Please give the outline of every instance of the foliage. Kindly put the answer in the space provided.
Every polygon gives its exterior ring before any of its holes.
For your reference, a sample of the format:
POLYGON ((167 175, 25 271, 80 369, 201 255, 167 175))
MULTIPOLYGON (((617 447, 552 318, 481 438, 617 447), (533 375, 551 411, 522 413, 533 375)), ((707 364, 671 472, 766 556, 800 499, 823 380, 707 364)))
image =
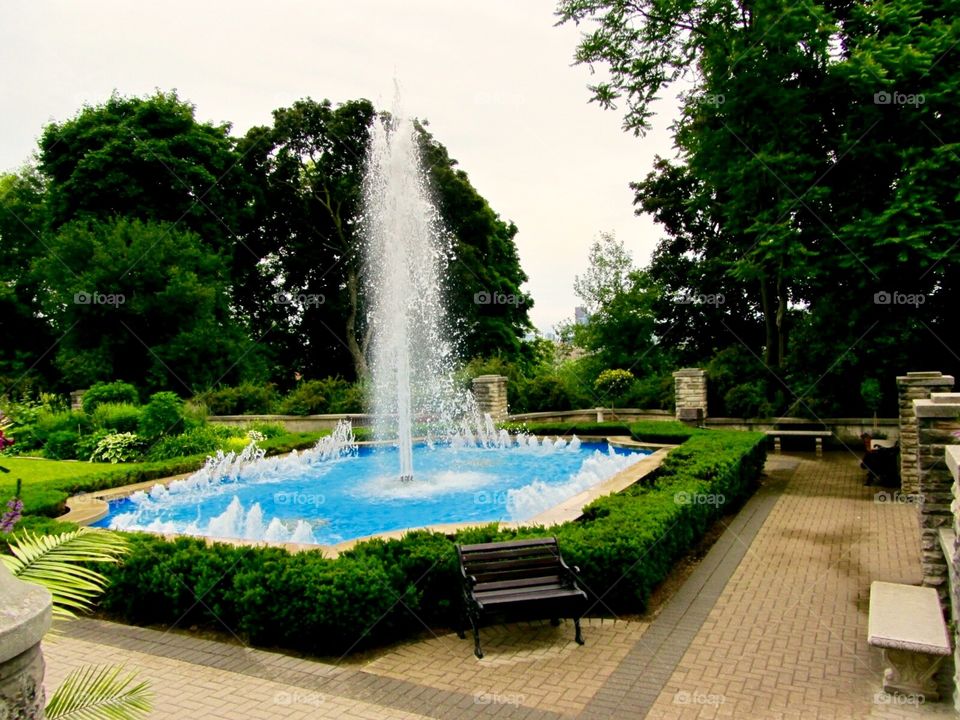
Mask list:
POLYGON ((139 434, 150 443, 162 437, 181 433, 184 426, 183 402, 174 392, 163 391, 151 395, 150 400, 144 408, 139 424, 139 434))
POLYGON ((91 462, 109 462, 114 464, 136 460, 142 454, 143 442, 136 434, 127 432, 125 433, 112 433, 100 440, 89 458, 91 462))
POLYGON ((52 433, 48 436, 44 445, 44 455, 52 459, 74 459, 76 456, 78 444, 80 437, 77 433, 71 430, 59 430, 52 433))
POLYGON ((188 429, 179 435, 169 435, 161 437, 151 444, 144 458, 149 461, 167 460, 182 457, 213 453, 222 446, 227 437, 217 433, 213 427, 208 425, 188 429))
POLYGON ((17 523, 21 520, 24 506, 21 498, 22 490, 22 481, 19 477, 16 482, 16 490, 14 496, 7 502, 5 510, 0 518, 0 534, 8 534, 12 532, 17 523))
MULTIPOLYGON (((677 421, 641 421, 630 424, 630 432, 633 438, 638 441, 669 444, 682 443, 694 436, 701 436, 699 432, 677 421)), ((741 440, 741 436, 714 431, 708 437, 713 438, 729 436, 732 442, 741 440)))
POLYGON ((132 384, 119 380, 109 382, 97 382, 84 392, 81 402, 85 413, 91 416, 99 405, 108 403, 115 404, 139 405, 139 398, 137 390, 132 384))
POLYGON ((600 436, 631 435, 629 424, 617 422, 581 422, 545 422, 503 423, 499 426, 513 433, 523 432, 540 436, 569 436, 573 435, 588 436, 600 436))
POLYGON ((133 432, 137 431, 143 412, 137 405, 124 402, 106 402, 97 405, 92 415, 93 425, 100 429, 118 432, 133 432))
POLYGON ((620 400, 629 390, 633 386, 635 379, 633 375, 630 371, 621 369, 608 369, 601 372, 594 382, 594 388, 601 397, 610 398, 611 403, 620 400))
POLYGON ((599 239, 592 244, 589 252, 587 269, 583 275, 576 275, 574 283, 574 292, 583 302, 591 315, 607 305, 614 297, 623 293, 626 289, 629 275, 633 269, 632 257, 621 239, 617 240, 614 234, 602 232, 599 239))
POLYGON ((363 388, 338 377, 329 377, 321 380, 310 380, 301 382, 283 398, 278 409, 281 414, 301 415, 322 414, 358 413, 364 411, 363 388))
POLYGON ((0 559, 13 575, 24 581, 45 587, 53 596, 53 616, 60 619, 75 617, 75 613, 89 611, 94 598, 102 592, 108 580, 101 572, 88 567, 84 563, 116 563, 128 550, 126 539, 115 533, 79 527, 76 531, 55 535, 38 535, 25 531, 9 540, 9 554, 0 555, 0 559))
POLYGON ((274 383, 259 384, 249 382, 233 387, 221 387, 209 390, 196 396, 195 400, 205 406, 211 415, 257 414, 266 414, 274 412, 279 400, 279 394, 274 383))
MULTIPOLYGON (((106 568, 111 584, 102 604, 107 613, 130 622, 146 624, 181 622, 212 628, 227 624, 252 643, 286 647, 314 653, 338 655, 421 633, 424 624, 451 625, 460 605, 454 544, 440 533, 418 531, 397 540, 366 540, 333 560, 313 551, 292 554, 275 547, 240 547, 181 537, 171 542, 149 534, 130 535, 131 555, 123 565, 106 568)), ((651 590, 667 575, 673 563, 701 537, 711 520, 737 506, 753 489, 764 462, 765 439, 761 434, 692 430, 683 426, 689 440, 670 453, 656 477, 648 483, 597 500, 585 509, 585 519, 551 527, 499 531, 495 525, 459 531, 456 542, 477 542, 556 534, 565 557, 581 568, 584 586, 602 593, 592 596, 592 614, 641 611, 651 590), (696 502, 697 497, 706 493, 717 502, 696 502)), ((648 423, 679 431, 678 423, 648 423)))
POLYGON ((152 706, 150 700, 149 683, 145 681, 137 682, 133 673, 121 676, 123 666, 81 666, 70 673, 50 698, 44 714, 48 720, 98 720, 103 717, 112 720, 132 720, 149 715, 152 706))

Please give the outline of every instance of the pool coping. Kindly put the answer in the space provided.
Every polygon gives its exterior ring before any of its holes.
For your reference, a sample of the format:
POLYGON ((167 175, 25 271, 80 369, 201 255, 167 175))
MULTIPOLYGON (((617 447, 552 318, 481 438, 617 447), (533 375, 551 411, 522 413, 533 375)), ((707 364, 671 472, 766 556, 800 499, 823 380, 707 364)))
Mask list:
MULTIPOLYGON (((590 441, 602 440, 615 447, 655 450, 650 455, 601 482, 524 521, 508 521, 441 523, 413 527, 373 534, 344 541, 333 545, 286 543, 211 536, 188 536, 205 540, 207 544, 222 543, 238 546, 269 547, 281 547, 291 552, 320 551, 326 557, 334 558, 360 543, 374 539, 399 539, 412 532, 419 531, 437 532, 450 536, 462 529, 496 523, 502 529, 516 529, 524 527, 544 527, 574 520, 582 516, 583 507, 599 497, 619 492, 640 481, 660 467, 670 450, 679 446, 639 442, 623 437, 583 436, 581 440, 590 441)), ((88 526, 109 514, 109 501, 128 496, 138 491, 147 491, 158 484, 166 486, 175 481, 195 474, 190 472, 113 488, 74 495, 66 501, 68 512, 56 519, 88 526)), ((172 540, 185 535, 162 533, 150 533, 172 540)))

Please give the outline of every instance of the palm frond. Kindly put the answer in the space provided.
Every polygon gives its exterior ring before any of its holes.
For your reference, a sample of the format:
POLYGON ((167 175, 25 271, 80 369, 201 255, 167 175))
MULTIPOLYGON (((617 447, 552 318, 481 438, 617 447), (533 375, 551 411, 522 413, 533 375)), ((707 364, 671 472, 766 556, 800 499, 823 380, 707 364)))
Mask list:
POLYGON ((71 672, 54 694, 46 708, 47 720, 136 720, 150 713, 152 694, 146 681, 134 684, 134 674, 120 675, 123 670, 122 666, 83 666, 71 672))
POLYGON ((75 531, 53 535, 36 535, 26 531, 10 540, 10 555, 0 555, 2 560, 11 572, 21 580, 43 586, 50 591, 53 598, 53 616, 59 618, 75 617, 75 611, 89 611, 94 600, 104 589, 107 580, 101 573, 78 563, 99 562, 116 562, 128 549, 125 539, 115 533, 83 527, 75 531))

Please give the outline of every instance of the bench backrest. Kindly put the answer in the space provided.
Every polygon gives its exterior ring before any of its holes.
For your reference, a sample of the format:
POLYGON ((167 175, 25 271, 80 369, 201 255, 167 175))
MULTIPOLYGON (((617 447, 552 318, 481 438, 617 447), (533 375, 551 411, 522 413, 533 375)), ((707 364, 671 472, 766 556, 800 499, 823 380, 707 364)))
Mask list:
POLYGON ((555 537, 530 540, 522 540, 457 546, 458 557, 466 575, 476 577, 478 584, 494 582, 523 580, 557 576, 562 570, 559 548, 555 537))

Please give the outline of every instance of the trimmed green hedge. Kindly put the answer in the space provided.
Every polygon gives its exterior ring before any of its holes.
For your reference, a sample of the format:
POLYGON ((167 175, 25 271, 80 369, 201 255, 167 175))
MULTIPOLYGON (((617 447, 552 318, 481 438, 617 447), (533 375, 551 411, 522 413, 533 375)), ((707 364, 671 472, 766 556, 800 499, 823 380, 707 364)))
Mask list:
POLYGON ((454 542, 480 542, 556 534, 567 562, 580 566, 585 586, 598 593, 591 614, 642 612, 652 589, 665 578, 675 562, 701 537, 714 519, 738 506, 753 491, 766 455, 763 434, 720 431, 689 431, 687 443, 671 451, 652 481, 591 502, 581 520, 550 527, 503 531, 492 525, 461 531, 453 541, 437 533, 414 532, 399 540, 362 542, 336 559, 323 558, 319 551, 291 555, 280 548, 235 547, 186 537, 169 542, 153 535, 131 535, 132 552, 123 564, 102 568, 111 581, 101 607, 114 617, 138 624, 170 624, 234 630, 254 644, 286 647, 323 655, 338 654, 407 637, 423 631, 425 625, 450 626, 459 610, 459 587, 454 542))
POLYGON ((679 444, 684 442, 695 433, 696 429, 674 420, 650 420, 631 423, 613 422, 553 422, 531 423, 505 423, 500 426, 511 432, 526 432, 542 436, 554 435, 565 436, 574 434, 588 436, 629 436, 638 441, 662 444, 679 444))

